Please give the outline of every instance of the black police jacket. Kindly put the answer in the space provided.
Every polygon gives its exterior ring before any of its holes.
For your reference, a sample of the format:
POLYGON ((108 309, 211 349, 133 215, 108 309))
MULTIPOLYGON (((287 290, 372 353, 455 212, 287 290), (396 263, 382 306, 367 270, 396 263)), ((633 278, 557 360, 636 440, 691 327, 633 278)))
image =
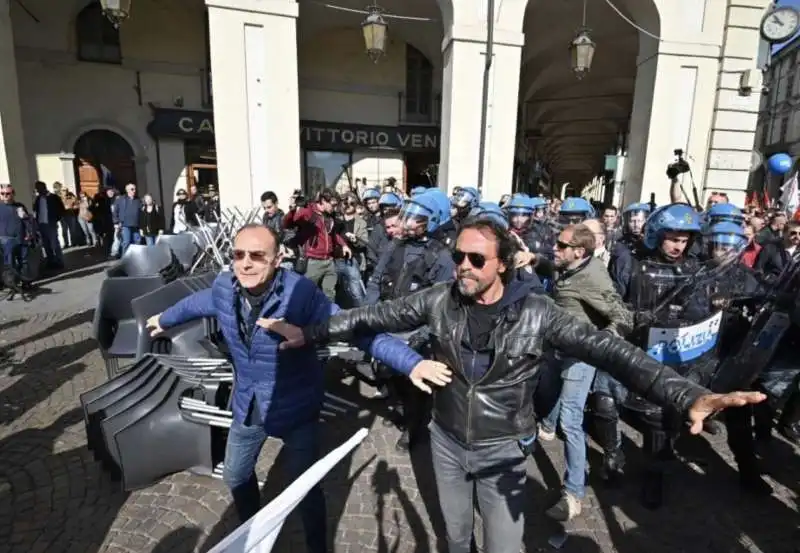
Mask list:
POLYGON ((355 336, 387 332, 407 332, 428 324, 431 335, 431 348, 434 359, 447 365, 453 372, 452 382, 434 392, 433 419, 455 439, 467 447, 481 446, 531 436, 536 426, 533 398, 540 370, 555 370, 546 366, 544 352, 550 348, 556 348, 609 373, 631 390, 653 403, 671 406, 684 413, 701 394, 708 393, 705 389, 682 378, 672 370, 656 362, 643 351, 605 331, 598 331, 589 324, 583 323, 556 306, 550 298, 536 294, 526 294, 502 309, 493 334, 494 354, 488 371, 474 383, 467 378, 462 360, 462 344, 467 322, 467 306, 452 283, 442 283, 416 293, 394 300, 337 313, 324 323, 303 329, 308 343, 349 340, 355 336))

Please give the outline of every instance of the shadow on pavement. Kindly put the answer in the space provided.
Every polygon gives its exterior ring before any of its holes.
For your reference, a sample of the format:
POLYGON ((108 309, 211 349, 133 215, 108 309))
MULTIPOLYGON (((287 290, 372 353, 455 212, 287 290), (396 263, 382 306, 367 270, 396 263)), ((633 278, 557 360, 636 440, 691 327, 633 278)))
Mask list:
POLYGON ((41 402, 46 401, 59 388, 87 369, 87 364, 77 361, 97 349, 93 339, 86 339, 78 343, 50 348, 36 353, 21 363, 16 364, 12 361, 4 363, 4 368, 9 369, 8 377, 22 376, 23 377, 0 391, 0 423, 8 425, 14 422, 41 402))
POLYGON ((94 464, 89 453, 83 445, 83 438, 74 438, 76 448, 56 453, 70 433, 82 433, 83 409, 77 408, 67 412, 46 428, 27 428, 0 441, 0 505, 10 510, 0 514, 0 543, 10 547, 4 551, 47 551, 72 549, 91 553, 99 551, 107 533, 128 495, 118 490, 94 464))
MULTIPOLYGON (((795 551, 800 539, 797 522, 798 513, 774 496, 760 497, 749 495, 741 491, 738 484, 738 474, 714 448, 727 447, 721 443, 711 444, 703 437, 686 437, 681 439, 681 452, 689 454, 691 458, 702 460, 702 465, 696 470, 677 462, 669 473, 664 506, 657 510, 648 510, 639 503, 642 462, 631 456, 623 486, 619 489, 608 489, 599 482, 594 483, 598 504, 609 530, 612 545, 621 553, 671 553, 678 551, 721 553, 767 551, 778 553, 795 551), (623 526, 613 508, 619 508, 632 522, 623 526)), ((597 452, 590 450, 590 464, 598 467, 601 461, 597 452)), ((794 472, 800 469, 800 463, 795 457, 794 472)))
POLYGON ((91 323, 94 315, 94 309, 87 309, 56 322, 45 329, 9 344, 0 351, 8 352, 47 337, 55 335, 85 323, 91 323))

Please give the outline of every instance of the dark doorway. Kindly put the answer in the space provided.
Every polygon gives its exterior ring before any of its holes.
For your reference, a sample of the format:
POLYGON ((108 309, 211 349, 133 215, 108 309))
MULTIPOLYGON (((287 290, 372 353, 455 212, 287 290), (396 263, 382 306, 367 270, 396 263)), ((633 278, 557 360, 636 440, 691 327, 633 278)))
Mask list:
POLYGON ((76 183, 78 190, 86 192, 90 197, 95 195, 102 187, 114 187, 121 191, 127 183, 136 184, 136 176, 133 149, 125 139, 113 131, 99 129, 86 132, 76 142, 74 148, 75 159, 74 163, 75 169, 76 183))
POLYGON ((418 186, 423 186, 428 187, 436 185, 435 179, 436 171, 434 166, 439 163, 439 154, 436 152, 424 153, 405 153, 405 179, 407 186, 407 192, 418 186), (435 182, 431 182, 427 173, 430 172, 435 182))

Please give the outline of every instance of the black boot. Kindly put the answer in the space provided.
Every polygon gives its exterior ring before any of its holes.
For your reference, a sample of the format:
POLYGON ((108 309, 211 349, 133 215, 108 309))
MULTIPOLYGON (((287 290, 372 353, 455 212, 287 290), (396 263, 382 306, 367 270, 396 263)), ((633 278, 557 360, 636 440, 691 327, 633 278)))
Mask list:
POLYGON ((409 452, 411 445, 411 439, 410 434, 408 430, 404 430, 401 435, 396 444, 396 449, 401 452, 409 452))
POLYGON ((604 453, 602 466, 600 474, 601 478, 608 484, 616 484, 624 473, 625 457, 620 445, 616 420, 603 419, 596 417, 595 420, 596 438, 604 453))
POLYGON ((794 444, 800 444, 800 392, 795 391, 788 399, 782 411, 778 424, 778 430, 781 435, 794 444))

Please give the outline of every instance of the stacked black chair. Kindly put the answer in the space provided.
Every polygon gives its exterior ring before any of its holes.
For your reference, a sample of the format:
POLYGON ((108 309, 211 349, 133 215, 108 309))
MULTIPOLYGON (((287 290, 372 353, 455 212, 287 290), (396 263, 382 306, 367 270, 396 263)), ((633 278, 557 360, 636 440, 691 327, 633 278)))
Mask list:
POLYGON ((171 235, 165 234, 159 236, 156 241, 156 244, 166 244, 171 250, 185 271, 190 269, 200 250, 193 234, 185 233, 171 235))
POLYGON ((106 270, 106 277, 101 286, 98 303, 93 319, 93 336, 97 340, 104 359, 109 377, 120 374, 136 360, 138 351, 138 328, 132 304, 134 299, 154 291, 179 277, 183 272, 172 251, 166 244, 152 246, 130 246, 120 261, 106 270))

